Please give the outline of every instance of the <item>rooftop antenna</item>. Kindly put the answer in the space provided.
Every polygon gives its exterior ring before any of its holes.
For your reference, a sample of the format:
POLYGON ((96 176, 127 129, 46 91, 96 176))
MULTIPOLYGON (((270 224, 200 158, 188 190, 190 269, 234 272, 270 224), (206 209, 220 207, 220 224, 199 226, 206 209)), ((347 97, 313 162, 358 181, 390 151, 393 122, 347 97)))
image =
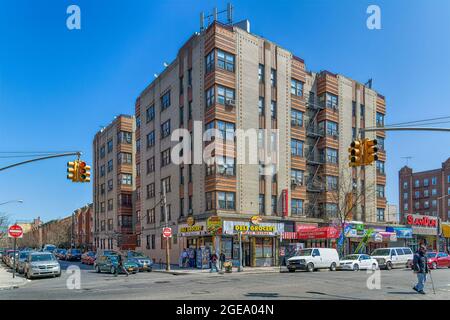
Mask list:
POLYGON ((228 25, 232 25, 233 21, 233 9, 234 9, 231 3, 228 3, 226 9, 221 11, 218 11, 217 7, 214 8, 212 14, 207 15, 203 12, 200 13, 200 32, 204 31, 205 29, 205 21, 207 20, 206 28, 212 23, 216 22, 214 21, 219 21, 220 16, 221 16, 226 13, 226 22, 222 22, 223 24, 228 25))
POLYGON ((400 157, 406 160, 406 166, 408 166, 409 162, 409 160, 413 158, 412 156, 407 156, 403 157, 400 157))
POLYGON ((371 78, 365 83, 365 87, 366 85, 370 90, 372 87, 372 83, 373 79, 371 78))

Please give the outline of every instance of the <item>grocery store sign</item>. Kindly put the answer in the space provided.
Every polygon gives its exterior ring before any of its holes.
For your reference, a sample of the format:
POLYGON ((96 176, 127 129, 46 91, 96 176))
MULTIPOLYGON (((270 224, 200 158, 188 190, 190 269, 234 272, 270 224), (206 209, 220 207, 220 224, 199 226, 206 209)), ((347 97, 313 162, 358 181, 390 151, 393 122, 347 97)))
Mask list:
POLYGON ((408 214, 406 217, 406 224, 412 227, 412 234, 433 235, 437 235, 438 231, 438 217, 427 216, 412 214, 408 214))
POLYGON ((260 223, 257 225, 252 224, 251 222, 239 221, 223 221, 223 233, 231 235, 240 233, 250 235, 272 235, 272 236, 280 234, 284 231, 284 223, 260 223))
POLYGON ((206 224, 205 222, 201 222, 194 225, 184 224, 179 226, 178 230, 179 236, 193 236, 202 235, 207 233, 206 228, 206 224))

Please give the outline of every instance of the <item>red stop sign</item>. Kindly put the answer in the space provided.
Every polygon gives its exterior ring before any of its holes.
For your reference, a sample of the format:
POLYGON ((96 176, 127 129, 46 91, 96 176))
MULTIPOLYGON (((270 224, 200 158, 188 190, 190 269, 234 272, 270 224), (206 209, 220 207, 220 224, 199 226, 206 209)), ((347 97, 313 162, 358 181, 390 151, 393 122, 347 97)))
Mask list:
POLYGON ((23 233, 23 231, 22 227, 16 224, 9 227, 8 230, 9 237, 15 238, 19 238, 22 237, 23 233))
POLYGON ((167 238, 172 236, 172 229, 169 227, 165 227, 167 228, 163 228, 163 236, 167 238))

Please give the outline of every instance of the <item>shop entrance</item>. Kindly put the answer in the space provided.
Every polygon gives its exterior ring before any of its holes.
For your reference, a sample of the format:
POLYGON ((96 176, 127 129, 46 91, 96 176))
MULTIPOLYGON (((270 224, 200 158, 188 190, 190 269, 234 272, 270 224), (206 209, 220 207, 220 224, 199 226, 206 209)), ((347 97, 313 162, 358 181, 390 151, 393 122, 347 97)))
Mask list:
POLYGON ((243 262, 244 266, 251 266, 251 249, 250 242, 244 242, 242 243, 243 249, 242 247, 243 255, 243 262))

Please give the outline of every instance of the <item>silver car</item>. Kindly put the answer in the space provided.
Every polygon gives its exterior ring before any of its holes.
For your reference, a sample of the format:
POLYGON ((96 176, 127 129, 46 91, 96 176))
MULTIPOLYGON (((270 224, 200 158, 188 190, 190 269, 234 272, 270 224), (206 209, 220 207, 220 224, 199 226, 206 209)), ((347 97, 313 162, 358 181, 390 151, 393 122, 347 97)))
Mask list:
POLYGON ((26 278, 31 279, 35 277, 43 277, 50 276, 57 277, 61 276, 61 271, 60 264, 52 253, 48 252, 33 252, 28 254, 25 264, 24 271, 26 278))
POLYGON ((18 259, 16 265, 16 270, 19 274, 23 274, 24 272, 25 264, 29 254, 32 251, 20 251, 16 257, 18 257, 18 259))

